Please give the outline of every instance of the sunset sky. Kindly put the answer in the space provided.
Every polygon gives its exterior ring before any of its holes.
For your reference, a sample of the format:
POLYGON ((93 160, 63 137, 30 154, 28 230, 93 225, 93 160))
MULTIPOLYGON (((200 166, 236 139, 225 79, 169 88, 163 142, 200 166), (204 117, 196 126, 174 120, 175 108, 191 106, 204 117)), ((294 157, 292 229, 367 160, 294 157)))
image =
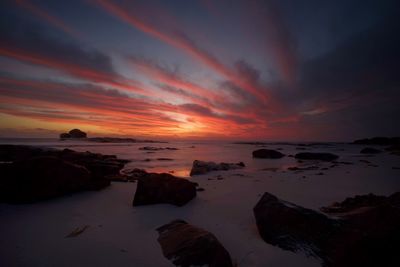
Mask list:
POLYGON ((0 137, 57 137, 59 133, 77 127, 93 136, 122 136, 154 138, 265 140, 347 140, 378 135, 400 136, 400 113, 400 1, 357 1, 285 0, 277 1, 179 0, 113 1, 109 0, 55 1, 2 0, 0 6, 0 137))

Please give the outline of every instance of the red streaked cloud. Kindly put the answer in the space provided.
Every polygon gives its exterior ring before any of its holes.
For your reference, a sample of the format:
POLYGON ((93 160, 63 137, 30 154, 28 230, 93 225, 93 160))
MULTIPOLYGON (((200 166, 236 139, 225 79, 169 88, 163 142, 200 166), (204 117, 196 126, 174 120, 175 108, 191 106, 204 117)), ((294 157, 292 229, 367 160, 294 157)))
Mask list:
POLYGON ((124 90, 140 94, 148 95, 152 95, 149 91, 145 90, 137 85, 132 85, 132 83, 138 83, 138 82, 127 79, 117 75, 113 75, 105 72, 101 72, 101 71, 83 67, 81 66, 58 61, 53 59, 49 57, 43 56, 36 54, 30 53, 26 51, 19 50, 7 47, 0 47, 0 55, 12 58, 21 61, 35 64, 62 71, 75 77, 81 78, 85 80, 104 84, 124 90))
POLYGON ((73 37, 79 39, 81 39, 83 35, 74 29, 73 29, 63 22, 63 21, 56 17, 50 14, 39 7, 35 5, 28 0, 15 0, 18 5, 23 8, 28 10, 32 13, 48 22, 55 27, 63 31, 73 37))
POLYGON ((206 51, 202 49, 184 33, 178 30, 173 31, 173 33, 166 33, 156 27, 145 22, 127 10, 107 0, 94 0, 97 4, 110 13, 124 21, 135 28, 152 36, 162 41, 183 51, 224 77, 235 83, 239 87, 260 98, 265 102, 267 99, 267 92, 261 87, 251 82, 245 77, 239 77, 237 73, 227 67, 223 64, 215 57, 206 51))

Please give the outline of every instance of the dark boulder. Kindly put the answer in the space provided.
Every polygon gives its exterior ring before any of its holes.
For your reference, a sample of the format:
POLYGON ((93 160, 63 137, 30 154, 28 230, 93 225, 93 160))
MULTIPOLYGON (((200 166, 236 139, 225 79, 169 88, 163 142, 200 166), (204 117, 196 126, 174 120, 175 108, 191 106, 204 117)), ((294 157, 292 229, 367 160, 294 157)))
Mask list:
POLYGON ((301 153, 297 153, 295 156, 296 159, 305 160, 316 160, 327 161, 331 161, 335 160, 339 158, 340 157, 336 155, 331 153, 321 153, 307 152, 303 152, 301 153))
POLYGON ((86 168, 70 163, 58 158, 49 156, 35 157, 21 161, 14 162, 8 166, 8 170, 2 178, 1 187, 1 197, 4 202, 11 203, 27 203, 59 196, 79 191, 91 189, 93 185, 91 178, 90 173, 86 168))
POLYGON ((371 194, 347 199, 340 203, 335 203, 330 207, 322 208, 323 211, 334 215, 334 218, 330 218, 324 214, 283 201, 266 192, 254 209, 259 233, 266 242, 291 251, 303 251, 309 255, 317 256, 323 260, 323 266, 400 266, 400 260, 397 247, 400 241, 400 197, 400 193, 396 193, 388 197, 376 196, 371 194))
POLYGON ((77 152, 69 149, 65 149, 61 151, 56 151, 52 153, 56 155, 62 159, 86 167, 91 173, 94 176, 100 177, 110 175, 118 174, 120 171, 128 161, 127 160, 119 159, 114 155, 105 155, 97 153, 85 152, 77 152))
POLYGON ((185 267, 196 266, 223 267, 231 267, 233 266, 231 258, 227 250, 223 247, 215 236, 211 233, 205 230, 189 224, 182 220, 176 220, 158 228, 157 230, 159 234, 158 241, 160 243, 164 256, 171 261, 177 266, 185 267))
POLYGON ((193 163, 192 168, 189 176, 205 174, 212 171, 219 171, 223 170, 224 171, 233 169, 237 169, 245 167, 245 165, 243 162, 235 163, 225 163, 223 162, 218 164, 214 162, 209 162, 197 160, 196 159, 193 163))
POLYGON ((133 202, 133 206, 156 204, 170 204, 178 206, 182 206, 186 204, 196 196, 196 183, 194 183, 182 178, 178 178, 168 173, 147 173, 141 175, 141 177, 137 179, 138 183, 133 202))
POLYGON ((29 158, 41 155, 43 155, 44 151, 43 149, 36 147, 21 145, 0 145, 0 161, 5 162, 11 162, 19 160, 23 160, 29 158))
POLYGON ((359 152, 362 154, 377 154, 382 152, 381 150, 374 148, 372 148, 368 147, 363 149, 359 152))
POLYGON ((317 248, 324 244, 326 238, 328 238, 335 229, 336 222, 330 219, 326 216, 319 212, 304 208, 288 202, 279 199, 275 196, 265 192, 264 194, 253 210, 256 220, 258 230, 262 238, 268 243, 287 250, 296 251, 300 250, 304 251, 309 255, 323 256, 319 252, 317 248))
POLYGON ((110 180, 118 176, 121 170, 128 161, 120 159, 113 155, 104 155, 96 153, 84 152, 78 152, 68 149, 60 150, 39 148, 29 146, 7 145, 0 145, 0 161, 8 163, 0 164, 2 176, 0 180, 0 197, 3 201, 12 203, 23 202, 30 202, 84 190, 97 190, 110 185, 110 180), (85 170, 89 176, 88 182, 84 176, 72 173, 72 169, 79 170, 85 170), (50 182, 48 187, 41 185, 46 179, 50 179, 56 184, 58 189, 50 188, 55 185, 50 182), (37 185, 28 187, 24 185, 32 183, 37 180, 37 185), (43 187, 46 191, 42 192, 37 187, 43 187), (24 195, 18 192, 23 189, 24 195))
POLYGON ((70 138, 86 138, 87 136, 87 134, 79 129, 73 129, 69 131, 70 138))
POLYGON ((262 158, 277 159, 281 158, 285 156, 284 154, 280 152, 275 150, 265 149, 260 149, 253 151, 252 154, 254 158, 262 158))

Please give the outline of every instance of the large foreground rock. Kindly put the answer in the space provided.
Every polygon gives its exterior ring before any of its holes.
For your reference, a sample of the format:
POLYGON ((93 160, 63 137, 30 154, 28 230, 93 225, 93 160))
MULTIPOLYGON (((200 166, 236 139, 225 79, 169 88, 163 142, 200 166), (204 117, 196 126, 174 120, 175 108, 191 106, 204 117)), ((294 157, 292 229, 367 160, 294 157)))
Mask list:
POLYGON ((189 176, 205 174, 212 171, 229 170, 233 169, 237 169, 245 167, 245 165, 243 162, 235 163, 225 163, 223 162, 218 164, 212 161, 208 162, 204 161, 196 160, 193 163, 192 168, 189 176))
POLYGON ((284 154, 280 152, 275 150, 265 149, 260 149, 253 151, 252 154, 254 158, 262 158, 277 159, 281 158, 285 156, 284 154))
POLYGON ((2 171, 3 175, 1 184, 2 190, 1 199, 10 203, 27 203, 59 196, 64 194, 91 189, 96 185, 92 185, 93 180, 91 179, 90 172, 84 167, 70 163, 58 158, 50 156, 35 157, 21 161, 15 162, 11 164, 3 165, 2 171))
POLYGON ((177 266, 185 267, 196 266, 223 267, 231 267, 233 266, 231 258, 227 250, 224 248, 213 234, 205 230, 189 224, 182 220, 176 220, 158 228, 159 235, 158 240, 161 246, 164 256, 173 262, 177 266))
POLYGON ((0 145, 0 166, 1 175, 0 184, 0 200, 4 202, 13 203, 26 203, 46 199, 84 190, 97 190, 110 185, 110 181, 109 176, 117 175, 128 161, 119 159, 112 155, 105 155, 87 152, 78 152, 68 149, 60 150, 44 149, 36 147, 12 145, 0 145))
POLYGON ((303 208, 280 199, 266 192, 254 209, 257 225, 261 236, 266 242, 291 251, 303 251, 307 254, 319 257, 323 260, 323 266, 400 266, 400 259, 397 248, 400 241, 400 228, 400 193, 393 194, 389 197, 384 197, 372 195, 358 196, 322 209, 326 212, 331 213, 336 217, 331 218, 323 214, 313 210, 303 208))
POLYGON ((196 188, 197 184, 182 178, 178 178, 170 174, 166 173, 156 174, 158 173, 149 173, 143 172, 138 179, 138 183, 133 202, 133 206, 156 204, 170 204, 178 206, 182 206, 186 204, 196 196, 196 188))
POLYGON ((297 153, 295 156, 296 159, 305 160, 316 160, 327 161, 331 161, 335 160, 339 158, 340 157, 336 155, 331 153, 322 153, 308 152, 304 152, 302 153, 297 153))
POLYGON ((296 251, 300 250, 304 251, 309 255, 322 256, 317 248, 321 247, 322 245, 335 229, 335 221, 330 219, 321 213, 308 209, 293 204, 279 199, 275 196, 269 193, 265 193, 253 209, 258 229, 261 236, 267 243, 280 247, 287 250, 296 251))

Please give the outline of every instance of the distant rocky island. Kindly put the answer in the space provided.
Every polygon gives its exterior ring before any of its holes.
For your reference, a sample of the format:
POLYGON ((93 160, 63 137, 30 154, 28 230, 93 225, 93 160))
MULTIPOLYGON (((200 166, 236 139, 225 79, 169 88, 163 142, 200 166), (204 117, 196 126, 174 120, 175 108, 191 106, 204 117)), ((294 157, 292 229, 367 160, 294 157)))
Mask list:
POLYGON ((169 143, 165 141, 146 140, 142 140, 131 138, 106 137, 88 137, 86 132, 82 131, 79 129, 73 129, 66 133, 61 133, 59 137, 61 141, 72 140, 78 140, 94 142, 105 143, 169 143))

